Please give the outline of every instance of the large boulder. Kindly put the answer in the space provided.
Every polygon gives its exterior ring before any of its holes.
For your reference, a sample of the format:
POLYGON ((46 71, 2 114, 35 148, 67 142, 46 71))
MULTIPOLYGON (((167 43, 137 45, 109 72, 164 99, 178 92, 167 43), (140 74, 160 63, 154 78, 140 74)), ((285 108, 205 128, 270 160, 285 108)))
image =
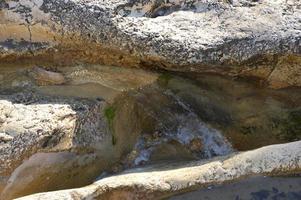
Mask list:
POLYGON ((172 195, 186 191, 192 190, 212 184, 223 183, 240 179, 250 176, 265 175, 285 175, 289 174, 300 173, 301 169, 301 142, 299 142, 268 146, 258 149, 225 157, 221 157, 217 159, 205 162, 199 161, 181 165, 158 166, 156 167, 152 166, 130 170, 115 176, 104 178, 88 186, 81 188, 42 193, 36 194, 21 198, 19 200, 39 200, 46 199, 57 200, 64 199, 68 200, 85 199, 126 199, 130 200, 137 199, 158 199, 165 198, 172 195))
POLYGON ((127 66, 162 68, 170 70, 209 72, 238 76, 255 76, 265 80, 270 86, 277 88, 301 85, 300 71, 301 35, 300 26, 301 6, 299 0, 280 0, 276 1, 264 0, 257 1, 247 0, 233 0, 229 1, 215 0, 168 1, 154 0, 129 1, 121 0, 112 1, 56 0, 17 0, 19 1, 5 0, 0 3, 0 62, 29 62, 42 63, 53 62, 63 65, 79 61, 127 66))

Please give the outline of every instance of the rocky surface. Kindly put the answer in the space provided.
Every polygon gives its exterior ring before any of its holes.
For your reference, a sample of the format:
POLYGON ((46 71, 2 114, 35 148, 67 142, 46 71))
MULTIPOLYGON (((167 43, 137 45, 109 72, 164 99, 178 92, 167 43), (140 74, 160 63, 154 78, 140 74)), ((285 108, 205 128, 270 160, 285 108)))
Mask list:
POLYGON ((8 199, 38 192, 78 187, 89 184, 98 177, 108 173, 115 173, 128 168, 153 162, 177 160, 192 160, 230 154, 233 150, 231 145, 219 131, 205 124, 191 111, 171 94, 166 93, 156 85, 158 74, 136 70, 93 65, 89 66, 64 67, 60 72, 50 71, 45 68, 3 68, 0 89, 0 153, 0 184, 1 198, 8 199))
POLYGON ((180 73, 172 74, 97 65, 78 65, 70 67, 59 68, 53 67, 1 66, 0 89, 0 182, 1 198, 8 199, 34 193, 78 187, 90 184, 97 179, 134 167, 164 163, 210 159, 217 156, 224 156, 239 150, 248 150, 272 144, 300 140, 300 118, 301 94, 299 88, 291 89, 273 90, 265 88, 258 88, 244 80, 234 80, 220 76, 180 73))
POLYGON ((196 0, 187 1, 179 0, 171 1, 149 0, 136 1, 114 0, 99 1, 95 0, 17 0, 3 0, 0 5, 0 52, 1 62, 11 63, 16 62, 53 63, 64 65, 77 62, 103 63, 124 66, 162 68, 170 70, 185 71, 212 72, 237 76, 254 76, 265 80, 271 87, 278 88, 301 85, 301 75, 300 59, 301 47, 300 43, 301 33, 300 21, 301 11, 300 0, 279 0, 275 1, 265 0, 254 1, 248 0, 233 0, 229 1, 215 0, 196 0))
POLYGON ((65 77, 61 74, 56 72, 48 71, 44 69, 39 67, 36 67, 32 69, 30 73, 31 75, 38 85, 58 85, 62 84, 66 82, 65 77))
MULTIPOLYGON (((60 98, 56 98, 37 95, 29 91, 25 92, 15 93, 11 95, 1 95, 0 106, 0 125, 1 139, 0 150, 1 154, 0 159, 0 169, 1 185, 0 189, 3 190, 1 194, 1 198, 10 198, 10 195, 17 195, 19 191, 26 190, 39 191, 42 186, 38 186, 37 178, 35 173, 48 174, 49 183, 45 182, 43 187, 48 186, 53 187, 52 179, 56 176, 50 177, 51 173, 64 173, 68 174, 68 170, 77 168, 76 162, 80 163, 80 159, 87 159, 86 163, 82 167, 89 168, 101 153, 97 152, 99 145, 105 145, 110 135, 107 128, 105 117, 101 114, 105 106, 105 101, 71 100, 60 98), (59 165, 60 161, 59 157, 55 157, 59 151, 65 153, 73 160, 74 166, 66 164, 64 168, 59 169, 59 165), (35 158, 36 153, 46 153, 43 155, 54 154, 53 159, 49 158, 48 170, 43 171, 41 167, 38 171, 38 166, 46 163, 45 157, 41 156, 41 159, 35 158), (36 160, 36 168, 34 169, 27 166, 30 161, 25 161, 28 159, 36 160), (26 179, 21 173, 30 174, 26 179)), ((86 182, 94 178, 92 174, 101 169, 99 165, 94 172, 83 174, 84 179, 87 179, 86 182)), ((75 181, 71 176, 64 181, 70 182, 75 181)), ((74 172, 69 171, 70 175, 74 172)))
MULTIPOLYGON (((64 68, 64 72, 57 72, 35 67, 31 68, 1 67, 0 92, 0 199, 8 199, 35 192, 83 186, 89 184, 105 170, 109 171, 120 160, 122 155, 128 153, 133 147, 143 127, 134 128, 132 123, 127 124, 129 130, 113 131, 118 140, 117 145, 112 138, 111 120, 107 111, 112 97, 126 89, 141 86, 151 80, 155 79, 156 76, 149 73, 144 73, 140 71, 126 70, 121 71, 116 68, 103 67, 101 70, 94 67, 89 71, 80 67, 76 68, 64 68), (125 79, 129 73, 142 76, 125 79), (91 88, 91 82, 96 88, 91 88)), ((131 113, 125 113, 131 119, 131 113)))
POLYGON ((267 174, 292 174, 300 172, 300 142, 265 147, 252 151, 208 161, 196 161, 180 166, 154 166, 126 171, 117 176, 103 178, 106 173, 115 173, 127 168, 150 163, 204 159, 227 155, 238 149, 251 149, 265 145, 296 140, 300 139, 300 94, 298 88, 274 91, 247 87, 243 83, 234 84, 206 76, 193 77, 193 85, 189 80, 158 73, 87 64, 105 64, 132 67, 182 71, 189 77, 189 72, 216 73, 226 76, 257 78, 259 84, 277 89, 301 85, 301 5, 299 0, 175 0, 169 1, 154 0, 0 0, 0 199, 9 199, 38 192, 79 187, 92 183, 96 178, 102 179, 84 188, 34 195, 29 199, 74 199, 89 198, 112 199, 146 199, 161 198, 210 184, 236 180, 247 176, 267 174))
POLYGON ((300 173, 301 167, 301 141, 292 143, 268 146, 255 150, 237 154, 229 157, 223 157, 207 162, 193 162, 181 166, 177 165, 150 167, 134 169, 115 176, 104 178, 88 186, 81 188, 36 194, 21 198, 23 200, 29 199, 31 200, 38 199, 68 199, 72 200, 77 199, 159 199, 182 192, 206 186, 209 184, 222 183, 236 180, 250 176, 259 175, 276 175, 296 173, 300 173))

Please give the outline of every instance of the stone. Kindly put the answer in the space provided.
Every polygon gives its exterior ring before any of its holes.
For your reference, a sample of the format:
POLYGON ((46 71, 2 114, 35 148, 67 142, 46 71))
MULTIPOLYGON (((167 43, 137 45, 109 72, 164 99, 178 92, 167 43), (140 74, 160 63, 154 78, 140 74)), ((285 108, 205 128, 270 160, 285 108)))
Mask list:
MULTIPOLYGON (((247 150, 261 146, 278 142, 280 140, 274 140, 277 130, 281 130, 282 136, 288 137, 283 141, 293 141, 298 138, 300 113, 298 109, 290 111, 292 105, 281 101, 273 102, 273 96, 267 90, 264 95, 258 95, 259 90, 239 82, 230 81, 224 77, 204 75, 191 80, 175 75, 160 75, 156 73, 139 70, 93 65, 80 65, 76 66, 60 68, 60 72, 68 81, 62 85, 39 85, 30 79, 27 72, 33 68, 0 68, 4 78, 0 88, 0 138, 6 141, 0 140, 0 183, 1 199, 10 199, 39 192, 82 187, 108 175, 119 173, 126 169, 139 166, 143 170, 148 171, 145 165, 151 165, 157 163, 187 162, 202 159, 206 162, 213 157, 224 156, 231 154, 237 150, 233 141, 238 141, 247 150), (264 122, 269 127, 268 121, 258 118, 265 113, 273 113, 274 118, 291 111, 289 115, 279 122, 280 128, 273 127, 273 132, 261 130, 260 134, 256 135, 248 134, 247 142, 243 143, 239 140, 234 140, 226 135, 219 125, 230 126, 238 113, 248 122, 238 125, 254 125, 254 119, 264 122), (245 97, 247 102, 242 103, 244 109, 237 107, 236 112, 229 112, 233 102, 238 106, 245 97), (19 84, 12 87, 11 83, 17 79, 21 81, 31 82, 27 85, 19 84), (260 143, 262 139, 258 135, 265 135, 264 143, 260 143), (249 115, 253 112, 258 114, 257 109, 263 111, 257 115, 249 115), (278 106, 286 111, 278 113, 278 106), (257 146, 252 146, 252 137, 255 142, 257 146), (114 95, 105 96, 113 90, 114 95), (236 98, 241 99, 237 104, 236 98), (191 94, 191 98, 184 99, 191 94), (195 96, 195 101, 190 100, 195 96)), ((282 98, 289 99, 289 102, 295 102, 294 108, 300 107, 300 96, 297 90, 287 90, 289 96, 283 94, 282 98)), ((277 97, 286 90, 278 91, 271 90, 277 97)), ((246 126, 246 131, 253 131, 252 126, 246 126)))
POLYGON ((4 142, 5 143, 10 141, 14 138, 13 137, 5 133, 0 133, 0 142, 4 142))
POLYGON ((19 198, 21 200, 32 200, 49 199, 53 200, 66 199, 70 200, 90 198, 91 199, 156 199, 165 198, 185 191, 194 190, 214 184, 219 184, 231 181, 240 180, 247 177, 262 175, 287 175, 301 172, 301 141, 297 142, 268 146, 254 150, 240 153, 204 162, 200 161, 196 161, 180 165, 176 164, 172 165, 151 166, 129 170, 118 175, 104 178, 95 182, 88 186, 80 188, 35 194, 19 198))
POLYGON ((301 86, 300 70, 301 36, 300 19, 301 11, 300 0, 280 0, 276 1, 264 0, 258 1, 246 0, 224 1, 216 0, 186 1, 180 0, 171 2, 154 0, 132 1, 128 2, 124 0, 87 1, 83 0, 37 0, 33 1, 21 0, 17 1, 6 0, 1 4, 0 19, 0 61, 6 63, 13 63, 21 61, 26 63, 68 65, 73 63, 84 62, 123 66, 150 68, 159 68, 174 71, 197 72, 210 72, 233 76, 251 76, 260 78, 274 88, 301 86), (292 56, 296 61, 295 65, 289 65, 292 56))
POLYGON ((82 183, 87 184, 94 179, 99 170, 103 170, 110 164, 109 160, 105 165, 95 165, 96 160, 99 160, 99 156, 104 155, 103 159, 111 153, 98 150, 110 144, 110 133, 107 128, 106 121, 102 114, 102 110, 106 104, 104 101, 80 100, 56 97, 39 96, 37 93, 23 92, 10 95, 0 95, 0 133, 0 183, 1 199, 10 199, 14 197, 38 191, 45 191, 44 187, 53 189, 62 187, 75 186, 78 182, 73 174, 80 169, 87 169, 81 176, 82 183), (60 179, 62 174, 65 174, 64 183, 60 185, 53 180, 60 179), (43 179, 48 175, 47 182, 43 179), (39 184, 40 180, 44 184, 39 184), (82 160, 86 160, 83 164, 82 160))
POLYGON ((62 84, 66 82, 65 78, 61 73, 49 71, 39 67, 35 67, 28 73, 31 75, 38 85, 58 85, 62 84))
POLYGON ((203 147, 202 140, 199 138, 195 138, 190 142, 189 147, 190 145, 190 150, 194 152, 198 152, 202 151, 203 147))

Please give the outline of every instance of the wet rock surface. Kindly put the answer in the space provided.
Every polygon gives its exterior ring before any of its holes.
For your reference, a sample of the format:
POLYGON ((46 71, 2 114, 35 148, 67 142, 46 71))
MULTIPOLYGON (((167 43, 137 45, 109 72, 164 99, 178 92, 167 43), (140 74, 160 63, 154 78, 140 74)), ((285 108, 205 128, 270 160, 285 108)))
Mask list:
MULTIPOLYGON (((0 150, 1 154, 0 158, 1 172, 0 170, 1 184, 6 186, 2 188, 2 198, 10 198, 25 188, 32 188, 33 191, 39 190, 38 182, 34 182, 35 178, 34 172, 38 167, 35 169, 29 167, 26 172, 22 171, 26 164, 25 161, 37 153, 60 152, 72 152, 79 157, 84 156, 91 157, 94 162, 97 157, 97 146, 100 144, 105 144, 106 138, 109 134, 106 128, 106 122, 102 116, 101 111, 105 105, 105 102, 56 98, 36 95, 28 91, 6 95, 1 94, 0 110, 1 114, 1 121, 0 130, 11 140, 1 143, 0 150), (28 174, 27 180, 23 175, 18 178, 18 173, 28 174)), ((49 169, 43 172, 50 174, 57 170, 57 173, 70 170, 71 166, 61 169, 57 169, 59 160, 53 159, 53 163, 49 164, 49 169)), ((49 182, 51 183, 44 182, 44 186, 48 185, 49 188, 54 187, 50 175, 49 182)), ((87 180, 83 179, 86 183, 92 177, 88 172, 87 180)), ((87 160, 86 165, 91 165, 92 161, 87 160)), ((72 181, 73 177, 69 177, 70 180, 66 179, 66 182, 72 181)), ((37 162, 37 165, 43 165, 43 162, 37 162)), ((84 172, 83 177, 86 177, 84 172)))
MULTIPOLYGON (((253 175, 284 175, 300 173, 300 142, 293 142, 301 139, 301 78, 301 29, 300 25, 301 5, 299 0, 256 1, 248 0, 175 0, 169 1, 155 0, 0 0, 0 199, 10 199, 39 192, 46 192, 23 198, 28 199, 148 199, 167 198, 173 195, 201 188, 208 185, 236 181, 253 175), (125 68, 103 66, 98 64, 117 65, 125 68), (152 72, 133 68, 157 69, 152 72), (291 143, 262 147, 286 142, 291 143), (241 153, 238 151, 256 149, 241 153)), ((272 194, 268 190, 251 194, 252 198, 267 196, 273 198, 296 198, 296 193, 272 194)))
MULTIPOLYGON (((111 97, 122 92, 123 88, 134 87, 147 81, 146 77, 150 78, 154 75, 146 73, 143 80, 136 78, 125 80, 124 77, 128 71, 121 73, 115 68, 115 73, 119 73, 119 80, 117 75, 113 81, 104 74, 100 73, 94 75, 96 85, 100 82, 104 82, 114 87, 110 89, 114 95, 103 96, 100 94, 107 94, 108 89, 104 91, 100 84, 96 94, 94 94, 95 88, 90 89, 89 81, 93 81, 91 70, 90 80, 85 79, 86 72, 77 67, 63 72, 56 72, 40 68, 38 74, 35 68, 20 68, 16 69, 4 68, 0 89, 0 128, 1 132, 0 155, 1 199, 10 199, 35 192, 77 187, 89 184, 105 170, 110 170, 120 160, 122 155, 128 153, 143 127, 135 129, 132 123, 128 125, 130 133, 124 130, 120 132, 116 131, 116 135, 121 134, 120 140, 117 145, 112 140, 111 124, 106 112, 111 97), (83 85, 92 95, 78 94, 78 90, 70 94, 69 89, 66 84, 58 86, 52 84, 57 81, 57 77, 67 79, 69 85, 77 89, 77 84, 83 85), (61 86, 63 90, 55 91, 61 86), (79 78, 78 74, 85 75, 79 78), (37 73, 33 77, 32 72, 37 73), (104 81, 102 76, 106 77, 104 81)), ((104 67, 103 71, 114 73, 111 69, 104 67)), ((135 73, 143 73, 138 71, 135 73)))
POLYGON ((177 71, 212 72, 234 76, 253 76, 263 79, 270 87, 279 88, 301 85, 300 70, 300 43, 301 33, 300 22, 301 9, 299 0, 284 0, 274 1, 264 0, 258 1, 244 0, 226 1, 212 0, 190 1, 160 1, 156 0, 130 1, 121 0, 117 1, 105 0, 107 1, 39 0, 32 1, 24 0, 16 1, 4 0, 1 11, 0 31, 1 61, 8 63, 16 62, 53 63, 64 65, 80 61, 85 62, 149 68, 160 68, 177 71))
POLYGON ((96 199, 161 199, 183 192, 218 183, 224 183, 228 181, 234 181, 245 177, 257 175, 282 174, 299 173, 301 165, 300 159, 301 147, 300 142, 296 142, 285 144, 268 146, 259 149, 225 157, 220 157, 215 160, 209 160, 209 162, 192 162, 182 165, 173 165, 151 166, 130 170, 115 176, 104 178, 91 185, 81 188, 36 194, 19 199, 61 199, 61 198, 73 200, 78 198, 85 199, 85 198, 96 199))
POLYGON ((242 150, 248 150, 275 143, 300 140, 300 133, 301 122, 299 117, 300 113, 301 103, 300 89, 296 88, 277 90, 268 89, 254 85, 254 81, 228 78, 219 76, 213 76, 209 74, 203 75, 193 74, 189 75, 185 74, 184 78, 179 76, 162 74, 159 78, 159 84, 178 98, 179 101, 185 104, 202 120, 223 133, 231 143, 235 149, 242 150))
POLYGON ((22 67, 2 66, 0 81, 0 120, 1 182, 2 198, 8 199, 34 193, 78 187, 90 184, 96 180, 119 173, 129 168, 146 165, 209 159, 213 157, 229 155, 238 150, 248 150, 276 143, 290 142, 300 139, 300 93, 298 88, 293 89, 271 90, 257 86, 245 80, 239 80, 211 75, 198 75, 162 73, 97 65, 79 65, 57 69, 45 67, 41 68, 42 73, 54 74, 64 78, 64 83, 53 86, 52 76, 40 76, 39 82, 32 74, 37 69, 33 66, 22 67), (270 126, 272 122, 277 122, 277 126, 270 126))
POLYGON ((218 199, 231 200, 235 199, 236 200, 255 199, 261 200, 265 199, 270 200, 280 200, 282 199, 297 200, 301 198, 301 189, 300 191, 301 183, 301 179, 299 175, 295 177, 256 177, 234 183, 227 184, 222 186, 218 185, 209 186, 208 188, 193 192, 184 194, 169 198, 171 200, 186 200, 184 199, 197 200, 202 199, 213 200, 218 199))

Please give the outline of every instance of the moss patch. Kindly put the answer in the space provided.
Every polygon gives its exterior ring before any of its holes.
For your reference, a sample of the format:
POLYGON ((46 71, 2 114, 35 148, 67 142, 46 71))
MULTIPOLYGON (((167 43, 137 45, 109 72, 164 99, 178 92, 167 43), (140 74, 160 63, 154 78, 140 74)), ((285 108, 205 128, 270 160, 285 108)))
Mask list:
POLYGON ((287 119, 282 122, 282 124, 280 136, 282 138, 289 141, 300 140, 301 138, 301 109, 297 110, 290 111, 288 116, 287 119))
POLYGON ((113 123, 116 113, 116 109, 112 106, 109 106, 105 108, 104 113, 105 116, 109 125, 109 127, 112 133, 112 144, 115 145, 117 141, 117 140, 114 134, 114 130, 113 123))
POLYGON ((172 75, 171 75, 167 73, 165 73, 161 74, 158 78, 158 80, 157 80, 159 85, 165 87, 167 86, 169 82, 172 78, 172 75))
POLYGON ((115 108, 112 106, 108 106, 110 107, 105 108, 105 117, 106 117, 108 122, 110 126, 114 123, 113 122, 115 115, 115 108))

